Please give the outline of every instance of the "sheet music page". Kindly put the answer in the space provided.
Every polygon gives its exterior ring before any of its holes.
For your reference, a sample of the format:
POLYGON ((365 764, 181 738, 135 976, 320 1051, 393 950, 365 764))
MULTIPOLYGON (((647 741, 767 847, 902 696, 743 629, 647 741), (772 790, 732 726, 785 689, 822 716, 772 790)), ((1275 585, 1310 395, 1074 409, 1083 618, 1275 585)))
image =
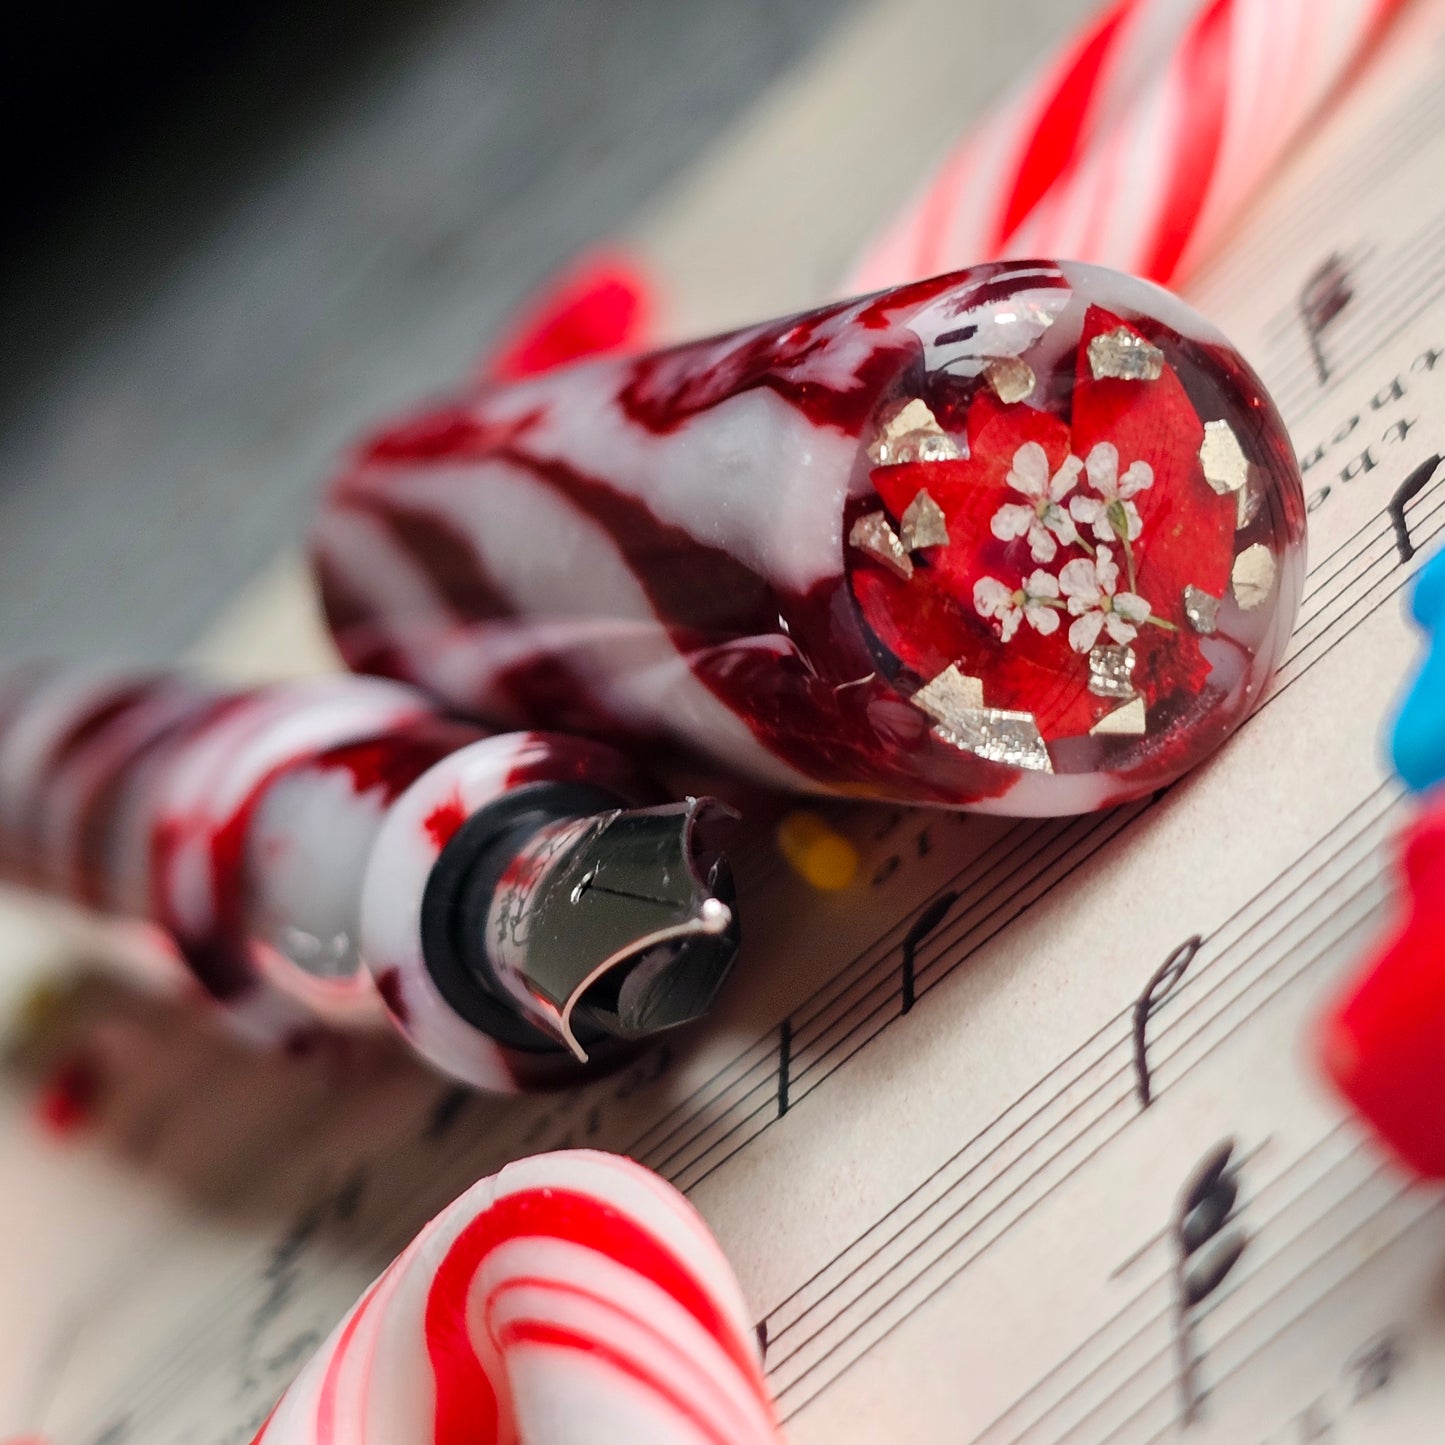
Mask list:
MULTIPOLYGON (((385 1046, 285 1061, 258 1059, 167 1003, 94 978, 51 999, 0 1092, 8 1357, 0 1360, 0 1430, 40 1430, 56 1445, 245 1445, 299 1364, 422 1221, 473 1180, 520 1153, 580 1144, 628 1151, 683 1189, 715 1230, 756 1310, 770 1381, 794 1445, 853 1442, 1429 1441, 1445 1432, 1445 1209, 1388 1162, 1318 1081, 1311 1054, 1315 1015, 1390 915, 1392 843, 1409 805, 1381 763, 1381 726, 1417 650, 1401 604, 1419 560, 1445 531, 1445 469, 1419 471, 1445 439, 1445 4, 1417 9, 1189 296, 1261 370, 1292 429, 1310 496, 1309 579, 1290 655, 1259 713, 1213 761, 1152 800, 1098 816, 1023 821, 824 805, 863 856, 859 882, 840 894, 815 893, 783 867, 764 825, 738 862, 748 942, 736 982, 712 1025, 573 1092, 515 1101, 475 1097, 424 1075, 385 1046), (125 1060, 99 1126, 66 1142, 34 1124, 32 1084, 78 1050, 125 1060), (1204 1203, 1183 1246, 1181 1199, 1191 1184, 1204 1203)), ((19 917, 5 925, 17 951, 74 953, 75 944, 19 917)))

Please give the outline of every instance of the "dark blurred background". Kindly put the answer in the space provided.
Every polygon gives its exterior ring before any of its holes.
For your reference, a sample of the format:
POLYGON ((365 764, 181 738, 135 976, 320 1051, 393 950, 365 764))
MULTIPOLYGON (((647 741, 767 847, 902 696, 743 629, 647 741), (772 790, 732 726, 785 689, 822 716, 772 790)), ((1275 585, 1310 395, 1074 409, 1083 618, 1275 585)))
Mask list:
POLYGON ((610 235, 680 172, 769 84, 820 42, 849 7, 841 0, 471 0, 399 0, 389 5, 251 3, 172 7, 143 3, 10 6, 3 106, 10 164, 0 244, 0 658, 38 652, 114 660, 165 659, 195 639, 239 588, 302 530, 338 449, 376 416, 449 385, 529 290, 589 242, 610 235))

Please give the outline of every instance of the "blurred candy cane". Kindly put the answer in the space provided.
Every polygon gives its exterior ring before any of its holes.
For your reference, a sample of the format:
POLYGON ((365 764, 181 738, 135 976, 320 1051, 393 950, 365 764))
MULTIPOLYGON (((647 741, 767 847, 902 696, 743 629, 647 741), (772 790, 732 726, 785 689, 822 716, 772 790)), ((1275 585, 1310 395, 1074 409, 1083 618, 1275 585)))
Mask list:
POLYGON ((866 292, 1001 256, 1057 255, 1104 264, 1166 284, 1183 276, 1204 257, 1305 125, 1401 8, 1404 0, 1118 0, 969 131, 909 207, 871 245, 847 279, 844 292, 866 292))
POLYGON ((777 1445, 781 1441, 760 1369, 756 1338, 733 1271, 697 1214, 678 1192, 643 1168, 620 1157, 578 1150, 523 1159, 475 1185, 433 1220, 365 1293, 288 1390, 253 1445, 463 1445, 574 1445, 611 1440, 636 1445, 777 1445))

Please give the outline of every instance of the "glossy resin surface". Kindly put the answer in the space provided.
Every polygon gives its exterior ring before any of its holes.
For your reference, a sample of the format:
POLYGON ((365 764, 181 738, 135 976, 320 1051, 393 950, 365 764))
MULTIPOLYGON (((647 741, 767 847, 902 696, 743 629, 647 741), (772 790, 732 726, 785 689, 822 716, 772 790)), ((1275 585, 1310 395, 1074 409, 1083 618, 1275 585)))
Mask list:
POLYGON ((1086 811, 1156 790, 1211 753, 1248 714, 1282 655, 1303 586, 1304 505, 1298 473, 1282 424, 1257 377, 1219 335, 1168 292, 1096 267, 1035 261, 992 264, 643 357, 591 364, 476 393, 377 438, 334 487, 315 548, 330 623, 351 666, 422 684, 460 708, 497 724, 572 728, 630 740, 668 740, 752 777, 786 786, 1029 814, 1086 811))

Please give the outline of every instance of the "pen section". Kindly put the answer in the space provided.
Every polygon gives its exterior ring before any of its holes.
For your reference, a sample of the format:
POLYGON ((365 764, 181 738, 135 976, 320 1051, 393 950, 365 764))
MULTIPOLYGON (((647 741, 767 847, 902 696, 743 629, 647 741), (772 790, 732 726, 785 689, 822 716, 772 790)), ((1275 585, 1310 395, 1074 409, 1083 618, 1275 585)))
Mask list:
POLYGON ((648 745, 666 741, 770 784, 1024 814, 1082 812, 1164 786, 1219 745, 1259 698, 1288 638, 1303 581, 1304 507, 1298 472, 1281 423, 1256 376, 1222 338, 1167 292, 1093 267, 1041 261, 991 264, 643 357, 598 362, 476 392, 372 440, 335 485, 316 535, 315 558, 331 628, 352 667, 418 683, 493 724, 574 729, 648 745))

